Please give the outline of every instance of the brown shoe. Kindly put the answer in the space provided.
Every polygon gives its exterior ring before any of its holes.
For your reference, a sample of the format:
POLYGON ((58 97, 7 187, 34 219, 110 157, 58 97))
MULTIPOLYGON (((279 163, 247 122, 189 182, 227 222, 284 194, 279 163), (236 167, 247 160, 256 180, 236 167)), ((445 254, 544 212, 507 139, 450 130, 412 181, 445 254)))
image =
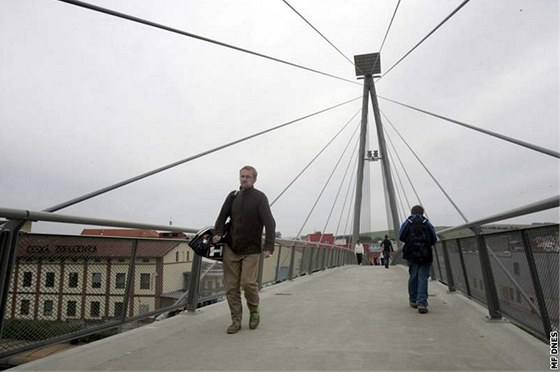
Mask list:
POLYGON ((422 314, 428 313, 428 310, 426 306, 424 305, 418 305, 418 311, 421 315, 422 314))
POLYGON ((236 321, 233 321, 231 325, 226 329, 227 334, 234 334, 238 332, 241 328, 241 323, 236 321))
POLYGON ((410 302, 409 304, 411 305, 409 306, 415 309, 419 307, 417 305, 416 302, 410 302))

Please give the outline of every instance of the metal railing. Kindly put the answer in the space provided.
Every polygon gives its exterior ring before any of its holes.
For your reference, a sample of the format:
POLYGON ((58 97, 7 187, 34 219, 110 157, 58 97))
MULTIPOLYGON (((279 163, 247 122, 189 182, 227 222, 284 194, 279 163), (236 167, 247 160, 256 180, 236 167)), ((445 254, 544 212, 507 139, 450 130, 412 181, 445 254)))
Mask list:
MULTIPOLYGON (((484 232, 483 225, 544 210, 558 207, 560 198, 554 197, 504 213, 438 232, 439 240, 434 248, 434 258, 431 277, 447 285, 450 292, 459 291, 486 306, 489 312, 489 318, 496 320, 505 317, 547 343, 551 332, 559 330, 559 265, 560 259, 559 224, 549 224, 513 230, 509 229, 497 232, 484 232), (453 238, 450 234, 467 231, 467 236, 453 238)), ((394 263, 403 263, 402 255, 398 255, 394 263)))
MULTIPOLYGON (((194 254, 186 239, 142 238, 24 233, 19 230, 25 221, 45 221, 86 225, 132 228, 188 233, 196 229, 121 221, 107 220, 31 211, 0 208, 0 216, 8 219, 0 228, 1 276, 3 277, 0 328, 0 358, 49 344, 79 339, 118 328, 134 327, 185 310, 194 313, 198 307, 225 299, 225 289, 221 262, 204 259, 194 254)), ((273 256, 265 259, 261 256, 258 274, 259 287, 267 286, 325 269, 355 263, 353 251, 344 247, 278 238, 273 256)))

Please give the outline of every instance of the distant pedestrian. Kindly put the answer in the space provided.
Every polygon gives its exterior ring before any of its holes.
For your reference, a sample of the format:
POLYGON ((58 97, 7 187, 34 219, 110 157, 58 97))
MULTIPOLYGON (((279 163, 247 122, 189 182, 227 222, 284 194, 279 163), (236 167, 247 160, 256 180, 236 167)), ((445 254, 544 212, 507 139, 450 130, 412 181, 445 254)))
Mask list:
POLYGON ((409 269, 409 279, 408 283, 409 303, 411 307, 418 309, 419 313, 423 314, 428 312, 428 279, 433 258, 432 247, 437 241, 435 229, 428 219, 424 215, 424 207, 417 205, 411 208, 411 214, 401 225, 398 239, 405 243, 403 250, 403 258, 408 261, 409 269))
POLYGON ((257 273, 260 256, 264 250, 264 257, 270 257, 274 251, 275 233, 275 221, 272 215, 266 195, 253 187, 258 177, 256 169, 250 166, 245 166, 239 171, 240 189, 229 194, 224 203, 215 224, 215 235, 213 239, 214 244, 219 242, 226 233, 226 221, 230 218, 230 240, 226 243, 223 260, 223 267, 227 301, 230 309, 232 323, 227 329, 228 334, 235 334, 241 329, 242 311, 241 288, 243 289, 250 315, 249 322, 249 329, 255 329, 260 323, 259 300, 259 290, 257 282, 257 273), (266 231, 264 245, 262 242, 263 226, 266 231))
POLYGON ((362 257, 364 252, 364 248, 363 245, 360 240, 358 240, 354 248, 358 264, 359 265, 361 265, 362 261, 362 257))
POLYGON ((385 235, 385 239, 383 240, 381 244, 383 248, 383 254, 384 258, 385 268, 389 269, 389 265, 391 254, 394 250, 392 246, 392 244, 388 237, 388 235, 385 235))

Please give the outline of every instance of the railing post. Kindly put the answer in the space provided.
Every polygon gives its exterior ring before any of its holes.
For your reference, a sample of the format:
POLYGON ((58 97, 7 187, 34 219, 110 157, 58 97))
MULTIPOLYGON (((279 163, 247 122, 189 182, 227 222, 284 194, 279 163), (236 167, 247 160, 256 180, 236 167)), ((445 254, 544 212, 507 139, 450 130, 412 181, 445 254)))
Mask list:
POLYGON ((0 310, 0 337, 3 333, 4 321, 7 301, 9 293, 10 279, 16 255, 17 241, 18 233, 25 223, 23 220, 13 220, 5 223, 1 226, 0 235, 0 284, 0 310))
POLYGON ((309 261, 308 265, 308 269, 307 271, 310 276, 313 272, 313 263, 314 251, 314 247, 312 246, 308 246, 305 248, 310 249, 309 261))
POLYGON ((535 294, 539 308, 544 331, 546 336, 550 335, 552 329, 549 315, 544 298, 540 281, 530 242, 528 238, 525 230, 522 230, 521 233, 524 247, 527 259, 527 261, 535 292, 535 294))
POLYGON ((277 255, 278 255, 277 260, 275 274, 275 278, 274 280, 276 284, 279 280, 280 262, 281 255, 282 251, 282 246, 280 245, 278 246, 277 255))
POLYGON ((138 239, 135 239, 133 242, 130 262, 129 264, 129 268, 127 276, 127 281, 125 293, 125 297, 123 300, 123 310, 121 316, 121 323, 125 323, 128 311, 130 301, 131 301, 132 288, 135 282, 135 277, 136 257, 137 253, 138 239))
POLYGON ((455 284, 454 281, 453 274, 450 262, 449 254, 445 240, 441 240, 442 246, 442 251, 444 259, 445 266, 447 279, 447 283, 449 292, 455 292, 456 290, 455 284))
MULTIPOLYGON (((433 247, 434 249, 434 251, 437 264, 438 270, 439 279, 441 280, 442 278, 441 265, 438 253, 438 249, 439 249, 437 244, 433 247)), ((433 265, 432 266, 433 268, 433 265)), ((434 272, 435 274, 435 271, 434 272)))
MULTIPOLYGON (((295 244, 293 244, 291 248, 292 249, 290 257, 290 264, 288 278, 289 280, 293 280, 294 276, 295 257, 295 244)), ((303 249, 302 251, 302 258, 303 256, 303 249)))
POLYGON ((187 310, 190 314, 196 312, 198 301, 199 289, 201 268, 202 264, 202 257, 196 254, 193 258, 191 269, 191 273, 189 283, 188 293, 187 300, 187 310))
POLYGON ((461 240, 457 239, 457 245, 460 261, 463 274, 463 277, 465 281, 465 285, 467 292, 468 296, 471 297, 471 293, 468 275, 467 276, 466 266, 464 260, 461 244, 461 240))
POLYGON ((487 246, 486 245, 484 236, 480 233, 480 229, 475 227, 470 229, 475 233, 477 242, 482 273, 485 289, 488 310, 490 319, 493 320, 498 320, 502 318, 499 307, 499 300, 496 288, 487 246))

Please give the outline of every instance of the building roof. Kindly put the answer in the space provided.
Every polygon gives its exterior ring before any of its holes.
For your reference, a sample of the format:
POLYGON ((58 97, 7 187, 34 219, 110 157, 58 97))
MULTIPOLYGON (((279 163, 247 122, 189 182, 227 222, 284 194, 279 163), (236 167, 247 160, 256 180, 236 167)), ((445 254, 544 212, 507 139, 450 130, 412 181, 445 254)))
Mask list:
MULTIPOLYGON (((125 258, 131 256, 135 239, 112 237, 68 236, 40 234, 22 234, 18 240, 17 253, 18 257, 33 258, 77 258, 100 257, 108 258, 112 257, 125 258)), ((137 257, 163 257, 180 244, 185 244, 186 242, 178 241, 138 239, 137 250, 137 257)))
POLYGON ((123 237, 144 237, 159 238, 160 234, 156 230, 138 229, 84 229, 81 234, 82 235, 104 236, 123 237))

